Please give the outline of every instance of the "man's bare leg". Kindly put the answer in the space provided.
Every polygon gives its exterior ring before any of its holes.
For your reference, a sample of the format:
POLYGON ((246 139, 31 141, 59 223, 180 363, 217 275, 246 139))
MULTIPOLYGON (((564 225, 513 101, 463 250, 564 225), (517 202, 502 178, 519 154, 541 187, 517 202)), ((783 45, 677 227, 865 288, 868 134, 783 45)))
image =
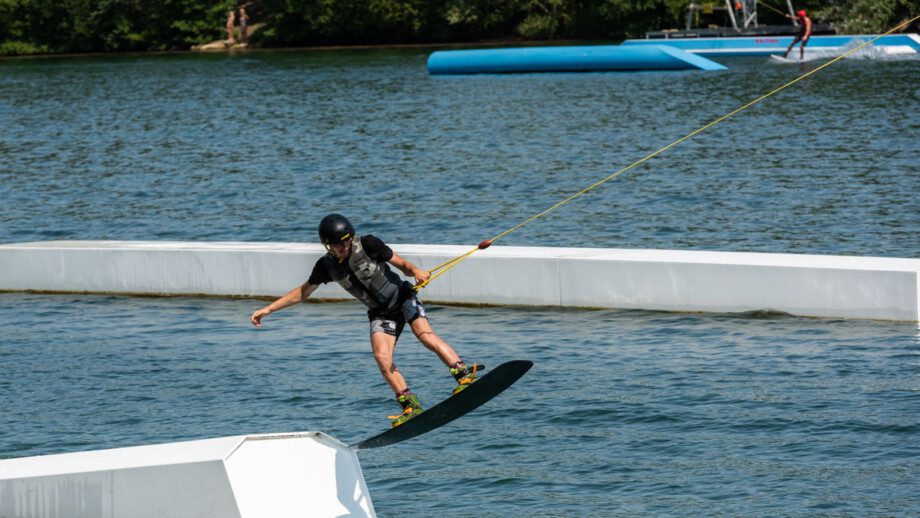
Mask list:
POLYGON ((399 395, 400 392, 408 388, 405 380, 397 368, 393 360, 393 355, 397 341, 395 336, 392 336, 383 332, 376 332, 371 335, 371 343, 374 354, 375 360, 382 375, 395 394, 399 395))
POLYGON ((428 349, 436 353, 443 363, 448 367, 452 367, 462 360, 460 358, 452 347, 435 333, 425 317, 421 317, 414 320, 410 325, 413 332, 420 342, 428 349))

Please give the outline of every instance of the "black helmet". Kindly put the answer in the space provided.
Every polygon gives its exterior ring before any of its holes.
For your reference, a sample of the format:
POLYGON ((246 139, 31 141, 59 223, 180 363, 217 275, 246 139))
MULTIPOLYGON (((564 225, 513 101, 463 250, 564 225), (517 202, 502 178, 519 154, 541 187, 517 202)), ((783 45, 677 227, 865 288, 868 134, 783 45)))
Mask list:
POLYGON ((353 227, 349 221, 343 216, 339 214, 329 214, 322 219, 318 227, 318 231, 321 242, 326 246, 343 241, 346 239, 354 237, 355 232, 353 227))

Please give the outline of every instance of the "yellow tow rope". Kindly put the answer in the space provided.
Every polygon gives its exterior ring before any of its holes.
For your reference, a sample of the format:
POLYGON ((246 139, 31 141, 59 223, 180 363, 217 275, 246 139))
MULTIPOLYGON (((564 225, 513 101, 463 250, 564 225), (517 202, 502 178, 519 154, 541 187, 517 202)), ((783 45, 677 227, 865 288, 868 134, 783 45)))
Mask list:
POLYGON ((522 222, 490 239, 483 240, 477 247, 430 270, 432 273, 442 270, 415 287, 416 292, 479 250, 486 249, 495 241, 505 236, 527 224, 547 214, 625 172, 641 164, 688 139, 777 93, 788 87, 873 43, 882 37, 890 34, 918 20, 920 15, 898 25, 884 33, 846 52, 826 63, 769 92, 692 132, 589 186, 522 222))
POLYGON ((785 16, 788 14, 766 3, 761 0, 757 0, 759 4, 760 4, 772 10, 781 15, 785 16))

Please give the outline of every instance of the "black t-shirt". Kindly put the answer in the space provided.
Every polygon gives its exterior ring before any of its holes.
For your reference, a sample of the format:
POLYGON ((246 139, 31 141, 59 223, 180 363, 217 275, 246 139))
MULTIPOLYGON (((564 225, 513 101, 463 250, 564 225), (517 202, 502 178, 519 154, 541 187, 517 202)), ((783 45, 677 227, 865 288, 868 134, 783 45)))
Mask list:
MULTIPOLYGON (((366 254, 373 260, 377 262, 388 262, 393 256, 393 251, 380 239, 372 235, 367 235, 359 237, 361 244, 366 254)), ((307 282, 313 285, 319 285, 325 283, 332 282, 333 279, 325 263, 324 257, 321 257, 316 263, 307 282)))

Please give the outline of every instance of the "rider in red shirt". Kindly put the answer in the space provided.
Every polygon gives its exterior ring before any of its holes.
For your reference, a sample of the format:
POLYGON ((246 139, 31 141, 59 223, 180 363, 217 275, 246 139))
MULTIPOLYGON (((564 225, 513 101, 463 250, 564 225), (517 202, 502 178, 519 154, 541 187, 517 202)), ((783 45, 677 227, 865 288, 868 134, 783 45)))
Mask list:
MULTIPOLYGON (((804 49, 807 44, 812 33, 812 21, 807 15, 805 10, 800 10, 796 13, 799 23, 799 32, 785 52, 784 57, 787 57, 794 46, 801 41, 800 52, 800 60, 804 60, 804 49)), ((792 19, 793 17, 789 15, 784 15, 788 18, 792 19)))

